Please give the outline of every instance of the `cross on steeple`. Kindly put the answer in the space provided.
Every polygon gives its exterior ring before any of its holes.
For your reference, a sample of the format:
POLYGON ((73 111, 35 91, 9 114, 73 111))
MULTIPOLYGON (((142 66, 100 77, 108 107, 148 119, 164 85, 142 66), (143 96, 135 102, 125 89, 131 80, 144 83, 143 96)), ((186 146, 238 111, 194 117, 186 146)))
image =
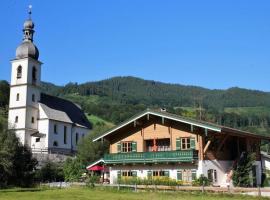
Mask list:
POLYGON ((28 7, 28 11, 29 19, 31 19, 32 9, 32 5, 29 5, 28 7))

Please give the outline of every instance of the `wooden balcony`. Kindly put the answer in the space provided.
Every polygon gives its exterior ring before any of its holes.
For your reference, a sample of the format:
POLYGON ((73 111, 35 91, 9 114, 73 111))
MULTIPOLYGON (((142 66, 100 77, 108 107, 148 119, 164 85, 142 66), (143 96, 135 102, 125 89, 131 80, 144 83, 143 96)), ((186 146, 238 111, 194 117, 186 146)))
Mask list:
POLYGON ((122 164, 143 163, 176 163, 185 162, 185 163, 197 161, 198 159, 198 152, 195 150, 183 150, 179 151, 173 151, 153 152, 137 152, 123 153, 105 154, 104 156, 104 160, 105 164, 122 164))

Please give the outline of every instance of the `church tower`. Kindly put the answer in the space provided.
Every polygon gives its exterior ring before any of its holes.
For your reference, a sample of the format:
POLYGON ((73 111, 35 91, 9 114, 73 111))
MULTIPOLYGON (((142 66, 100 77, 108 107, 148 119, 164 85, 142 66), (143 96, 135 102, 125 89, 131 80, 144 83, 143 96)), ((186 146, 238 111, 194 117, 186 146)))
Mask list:
POLYGON ((16 52, 16 57, 11 62, 11 75, 10 92, 9 115, 8 117, 9 121, 9 128, 14 130, 21 143, 25 145, 31 146, 31 135, 32 135, 38 132, 38 122, 37 124, 38 116, 38 103, 40 100, 41 63, 38 59, 39 57, 39 53, 38 48, 34 45, 33 41, 34 29, 34 24, 31 18, 31 8, 29 5, 29 18, 24 22, 23 27, 23 40, 21 44, 17 47, 16 52))

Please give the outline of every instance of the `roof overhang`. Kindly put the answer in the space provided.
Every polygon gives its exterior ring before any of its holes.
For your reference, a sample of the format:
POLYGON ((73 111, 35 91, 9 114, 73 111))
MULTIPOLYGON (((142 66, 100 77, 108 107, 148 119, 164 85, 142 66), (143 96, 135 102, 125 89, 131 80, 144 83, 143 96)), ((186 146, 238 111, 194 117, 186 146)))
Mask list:
POLYGON ((86 169, 88 169, 100 163, 104 163, 105 162, 104 159, 100 159, 96 161, 86 167, 86 169))
POLYGON ((94 141, 94 142, 99 140, 122 128, 131 123, 147 115, 152 115, 168 119, 175 121, 184 123, 199 127, 210 130, 218 132, 221 132, 222 129, 221 126, 212 124, 205 122, 198 121, 186 118, 165 112, 160 112, 149 110, 147 110, 135 116, 121 123, 117 126, 106 132, 100 136, 92 140, 94 141))

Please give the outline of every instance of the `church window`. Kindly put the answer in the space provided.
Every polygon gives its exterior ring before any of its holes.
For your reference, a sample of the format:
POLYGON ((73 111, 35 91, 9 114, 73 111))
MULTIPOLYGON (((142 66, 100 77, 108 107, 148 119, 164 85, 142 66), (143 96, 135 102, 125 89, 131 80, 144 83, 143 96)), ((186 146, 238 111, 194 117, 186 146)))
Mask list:
POLYGON ((67 128, 68 127, 64 126, 64 144, 67 144, 67 128))
POLYGON ((33 118, 32 116, 31 121, 33 124, 35 120, 34 121, 34 117, 33 118))
POLYGON ((58 142, 56 141, 54 141, 53 144, 54 147, 57 147, 58 146, 58 142))
POLYGON ((57 134, 57 124, 54 124, 54 133, 57 134))
POLYGON ((78 144, 79 136, 78 132, 77 134, 76 132, 76 146, 78 144))
POLYGON ((16 101, 19 101, 19 93, 17 93, 16 97, 16 101))
POLYGON ((15 123, 18 123, 18 116, 16 116, 15 119, 15 123))
POLYGON ((37 79, 37 72, 36 67, 33 67, 32 70, 32 81, 35 83, 37 79))
POLYGON ((22 76, 22 66, 18 66, 17 71, 17 79, 20 79, 22 76))
POLYGON ((35 94, 32 94, 32 102, 35 102, 35 94))

